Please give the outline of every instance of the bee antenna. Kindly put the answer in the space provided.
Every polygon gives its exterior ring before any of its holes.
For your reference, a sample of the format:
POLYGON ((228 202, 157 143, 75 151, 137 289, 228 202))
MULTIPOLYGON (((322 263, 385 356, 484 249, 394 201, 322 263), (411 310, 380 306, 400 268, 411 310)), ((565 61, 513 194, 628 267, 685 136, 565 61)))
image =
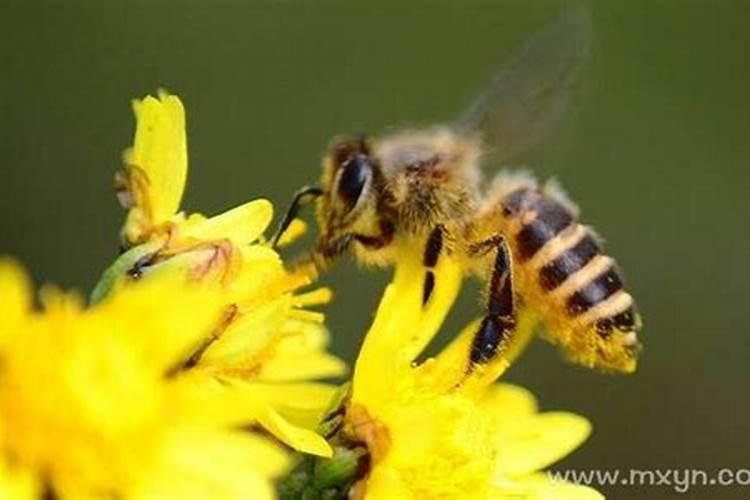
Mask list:
POLYGON ((297 216, 301 208, 315 200, 325 193, 321 188, 312 186, 305 186, 295 193, 291 203, 271 240, 273 249, 276 249, 281 238, 292 222, 297 216))

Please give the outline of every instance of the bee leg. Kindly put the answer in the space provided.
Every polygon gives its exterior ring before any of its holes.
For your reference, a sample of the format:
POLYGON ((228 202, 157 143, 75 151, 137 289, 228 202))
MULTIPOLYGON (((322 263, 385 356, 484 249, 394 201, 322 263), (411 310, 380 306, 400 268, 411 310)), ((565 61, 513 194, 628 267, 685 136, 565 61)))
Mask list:
POLYGON ((469 372, 477 365, 486 364, 495 358, 498 354, 506 349, 512 338, 516 325, 516 315, 513 292, 511 258, 505 239, 501 236, 497 236, 473 246, 473 250, 478 253, 485 251, 488 247, 496 249, 496 255, 492 272, 488 285, 488 296, 487 311, 472 342, 469 355, 470 361, 469 372))
POLYGON ((321 188, 307 186, 300 189, 296 192, 290 205, 285 215, 271 240, 272 248, 277 248, 279 241, 288 228, 291 223, 296 217, 303 206, 308 204, 324 194, 321 188))
POLYGON ((437 225, 428 238, 423 259, 423 263, 426 269, 425 280, 424 278, 423 289, 422 306, 424 307, 430 298, 435 286, 435 280, 434 267, 436 266, 443 247, 443 242, 445 229, 443 225, 437 225))

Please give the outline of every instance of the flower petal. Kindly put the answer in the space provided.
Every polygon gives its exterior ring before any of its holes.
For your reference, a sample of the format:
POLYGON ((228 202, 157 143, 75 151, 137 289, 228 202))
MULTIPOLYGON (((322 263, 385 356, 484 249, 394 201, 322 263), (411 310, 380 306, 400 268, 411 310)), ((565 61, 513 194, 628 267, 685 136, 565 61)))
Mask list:
MULTIPOLYGON (((187 176, 187 145, 185 129, 185 113, 180 98, 160 91, 158 99, 148 95, 142 100, 134 100, 133 107, 137 122, 133 146, 124 153, 125 166, 135 166, 146 175, 148 183, 142 196, 145 206, 139 208, 144 209, 151 224, 156 225, 165 222, 178 211, 187 176)), ((135 195, 136 200, 141 196, 135 195)))
POLYGON ((4 499, 21 500, 38 500, 41 496, 41 486, 28 470, 9 466, 4 461, 0 463, 0 498, 4 499))
POLYGON ((0 347, 20 324, 31 308, 31 289, 28 277, 20 265, 13 260, 2 258, 0 262, 0 316, 4 325, 0 329, 0 347))
POLYGON ((307 224, 301 219, 296 218, 291 221, 289 226, 281 236, 278 242, 278 246, 281 247, 287 246, 295 241, 306 233, 308 228, 307 224))
POLYGON ((496 460, 496 473, 503 476, 518 476, 542 469, 566 456, 581 444, 590 435, 592 425, 584 418, 574 414, 562 412, 549 412, 531 416, 526 418, 519 417, 512 426, 498 426, 499 430, 495 436, 498 452, 496 460))
POLYGON ((251 383, 254 393, 258 396, 271 403, 274 408, 288 421, 294 425, 308 429, 315 429, 329 406, 331 400, 338 392, 339 388, 332 385, 316 383, 273 384, 261 383, 251 383))
POLYGON ((503 423, 509 423, 523 417, 531 416, 537 412, 537 404, 536 399, 530 391, 520 386, 506 383, 497 383, 489 388, 487 392, 483 395, 479 403, 482 409, 493 414, 493 418, 497 421, 499 419, 502 421, 500 427, 504 427, 503 423))
POLYGON ((146 473, 131 498, 146 500, 157 498, 179 498, 199 500, 206 498, 239 499, 247 498, 272 500, 274 496, 268 477, 277 477, 288 467, 288 460, 281 450, 265 439, 240 430, 208 432, 204 430, 196 431, 188 427, 178 427, 169 433, 161 449, 162 453, 157 457, 151 468, 142 468, 146 473))
POLYGON ((462 272, 459 263, 449 258, 441 258, 435 270, 435 285, 427 304, 422 305, 425 275, 421 249, 408 245, 404 245, 398 249, 399 257, 392 284, 387 287, 377 311, 373 324, 367 333, 356 364, 353 386, 353 398, 369 405, 378 406, 388 399, 391 390, 383 384, 382 373, 388 373, 397 380, 400 373, 413 371, 412 362, 436 334, 455 299, 460 288, 462 272))
POLYGON ((274 358, 269 359, 263 366, 259 375, 260 380, 271 382, 287 382, 319 379, 340 376, 346 373, 347 367, 343 361, 325 350, 329 340, 328 332, 319 325, 295 321, 291 322, 286 327, 290 334, 284 336, 277 344, 274 358))
MULTIPOLYGON (((237 364, 246 364, 250 360, 263 354, 275 341, 276 334, 286 320, 286 315, 290 307, 290 297, 283 296, 257 306, 245 314, 241 314, 228 328, 219 339, 208 348, 201 359, 201 366, 206 367, 230 366, 237 364)), ((266 360, 257 360, 258 364, 266 360)))
POLYGON ((592 488, 582 485, 573 484, 560 481, 552 481, 546 474, 538 473, 511 480, 498 479, 495 484, 495 493, 492 498, 498 500, 517 500, 521 499, 536 500, 604 500, 604 496, 592 488))
POLYGON ((185 226, 183 236, 205 241, 228 239, 238 246, 246 245, 255 241, 259 238, 268 226, 273 216, 273 206, 268 200, 258 199, 236 207, 216 216, 202 220, 195 224, 185 226))
POLYGON ((259 422, 262 426, 276 437, 291 447, 301 452, 329 458, 333 455, 333 451, 325 439, 311 430, 306 429, 293 425, 285 419, 279 413, 267 406, 265 411, 259 415, 259 422))

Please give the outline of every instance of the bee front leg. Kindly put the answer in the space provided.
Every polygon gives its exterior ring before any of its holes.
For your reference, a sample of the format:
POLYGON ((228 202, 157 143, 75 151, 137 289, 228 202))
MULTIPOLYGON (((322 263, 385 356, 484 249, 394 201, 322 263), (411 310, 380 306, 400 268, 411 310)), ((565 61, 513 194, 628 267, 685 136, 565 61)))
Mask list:
POLYGON ((477 365, 484 365, 491 361, 500 353, 506 350, 513 337, 516 326, 516 313, 514 299, 511 257, 507 244, 502 236, 499 235, 472 246, 472 252, 483 253, 492 248, 496 249, 496 255, 490 279, 488 283, 487 306, 487 312, 474 336, 469 353, 469 372, 477 365))
POLYGON ((426 305, 433 292, 435 284, 435 278, 434 269, 438 261, 443 248, 445 229, 443 225, 437 225, 428 238, 423 259, 423 263, 426 269, 425 277, 423 285, 422 307, 426 305))

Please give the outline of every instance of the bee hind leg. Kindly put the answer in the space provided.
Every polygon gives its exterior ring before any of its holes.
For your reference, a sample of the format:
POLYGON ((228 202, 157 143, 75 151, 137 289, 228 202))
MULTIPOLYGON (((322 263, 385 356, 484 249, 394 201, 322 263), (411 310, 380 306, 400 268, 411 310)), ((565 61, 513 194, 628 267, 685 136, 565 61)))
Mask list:
POLYGON ((507 348, 512 340, 516 327, 516 313, 514 300, 511 258, 507 244, 502 236, 499 235, 478 243, 472 246, 472 251, 481 254, 496 249, 496 255, 490 278, 488 282, 487 305, 487 312, 473 338, 469 353, 469 373, 479 365, 485 365, 494 359, 507 348))

